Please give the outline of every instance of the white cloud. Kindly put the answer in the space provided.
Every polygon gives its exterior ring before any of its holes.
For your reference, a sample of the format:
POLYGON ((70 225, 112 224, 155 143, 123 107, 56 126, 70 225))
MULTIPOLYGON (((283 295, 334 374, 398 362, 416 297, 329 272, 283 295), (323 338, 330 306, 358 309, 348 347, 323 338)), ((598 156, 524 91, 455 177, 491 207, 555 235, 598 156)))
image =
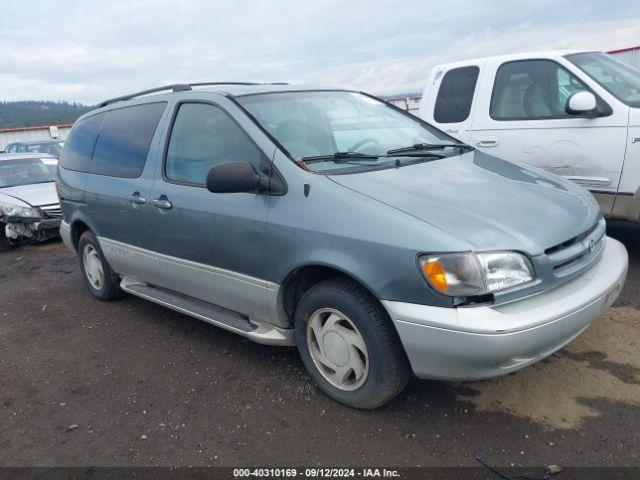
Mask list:
POLYGON ((124 3, 89 0, 33 0, 27 3, 13 0, 3 3, 4 18, 11 18, 0 31, 0 77, 3 99, 47 98, 93 103, 108 97, 170 82, 220 80, 277 81, 335 85, 381 93, 420 91, 432 65, 467 58, 515 51, 566 48, 585 48, 603 50, 640 44, 639 5, 630 1, 588 2, 576 0, 561 3, 545 0, 518 5, 502 0, 489 3, 466 0, 451 0, 444 2, 363 0, 269 1, 232 0, 177 2, 170 0, 130 0, 124 3))
POLYGON ((373 61, 338 66, 300 76, 303 81, 320 79, 321 83, 362 89, 383 94, 422 92, 429 72, 435 65, 486 56, 520 52, 550 50, 591 50, 606 51, 631 46, 640 45, 640 26, 636 20, 594 22, 577 25, 568 25, 562 28, 535 25, 528 22, 498 33, 490 29, 480 32, 473 31, 455 42, 446 50, 415 57, 384 61, 373 61))

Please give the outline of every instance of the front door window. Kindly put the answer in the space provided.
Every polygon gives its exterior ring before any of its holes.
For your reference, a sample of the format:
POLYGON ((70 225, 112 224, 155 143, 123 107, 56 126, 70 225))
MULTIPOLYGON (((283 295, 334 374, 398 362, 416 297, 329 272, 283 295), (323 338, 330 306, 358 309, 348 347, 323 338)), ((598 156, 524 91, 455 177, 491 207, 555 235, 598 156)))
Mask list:
POLYGON ((185 103, 180 106, 172 129, 165 162, 165 173, 167 180, 177 183, 204 186, 209 170, 213 167, 224 163, 244 160, 252 163, 256 170, 260 169, 263 156, 261 152, 236 123, 220 108, 214 105, 203 103, 185 103))
POLYGON ((556 62, 548 60, 527 60, 509 62, 501 65, 497 72, 491 101, 490 112, 491 117, 496 120, 529 120, 552 119, 571 117, 565 110, 566 102, 571 94, 581 91, 588 91, 587 87, 576 77, 556 62))

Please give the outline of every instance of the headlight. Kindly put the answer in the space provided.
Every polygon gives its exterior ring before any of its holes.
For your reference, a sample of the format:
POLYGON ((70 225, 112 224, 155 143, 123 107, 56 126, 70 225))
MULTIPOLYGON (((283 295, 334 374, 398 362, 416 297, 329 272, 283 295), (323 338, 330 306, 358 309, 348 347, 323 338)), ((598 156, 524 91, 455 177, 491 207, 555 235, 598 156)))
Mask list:
POLYGON ((419 258, 420 267, 424 276, 428 282, 436 291, 449 296, 475 296, 497 292, 532 281, 534 277, 533 269, 527 257, 517 252, 494 252, 474 253, 468 252, 434 255, 426 255, 419 258))
POLYGON ((41 218, 40 212, 36 209, 31 207, 27 207, 10 204, 6 204, 0 203, 0 214, 9 217, 41 218))

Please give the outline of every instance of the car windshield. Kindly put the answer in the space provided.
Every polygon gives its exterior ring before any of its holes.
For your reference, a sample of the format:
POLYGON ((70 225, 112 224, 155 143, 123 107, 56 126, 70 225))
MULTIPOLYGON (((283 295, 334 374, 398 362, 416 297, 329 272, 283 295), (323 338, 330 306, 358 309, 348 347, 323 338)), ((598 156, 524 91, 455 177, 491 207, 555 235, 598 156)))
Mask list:
POLYGON ((45 142, 41 143, 27 144, 27 148, 29 152, 38 153, 50 154, 60 158, 64 146, 64 142, 60 141, 61 142, 45 142))
MULTIPOLYGON (((326 173, 350 173, 356 171, 384 168, 391 165, 399 165, 398 158, 420 156, 420 151, 424 150, 424 161, 448 155, 458 153, 454 139, 409 114, 405 114, 385 103, 360 93, 341 91, 301 91, 247 95, 237 99, 256 121, 278 141, 295 161, 303 161, 309 170, 326 173), (402 152, 387 152, 396 149, 411 150, 406 155, 402 152)), ((421 160, 413 158, 414 163, 421 160)))
POLYGON ((632 107, 640 108, 640 71, 614 59, 610 55, 602 53, 581 53, 569 55, 565 57, 601 85, 605 89, 617 98, 626 104, 632 107))
POLYGON ((52 158, 35 159, 23 158, 25 159, 5 160, 0 160, 0 188, 10 187, 47 182, 51 182, 55 180, 57 160, 52 158))

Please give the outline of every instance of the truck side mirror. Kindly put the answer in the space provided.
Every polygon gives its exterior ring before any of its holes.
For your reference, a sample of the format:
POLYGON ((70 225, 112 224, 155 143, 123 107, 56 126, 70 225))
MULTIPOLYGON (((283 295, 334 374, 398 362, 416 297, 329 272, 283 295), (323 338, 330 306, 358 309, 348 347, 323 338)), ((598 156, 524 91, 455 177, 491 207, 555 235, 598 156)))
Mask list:
POLYGON ((588 91, 582 91, 572 94, 567 100, 565 110, 569 115, 592 116, 599 116, 600 113, 597 108, 597 101, 595 95, 588 91))

